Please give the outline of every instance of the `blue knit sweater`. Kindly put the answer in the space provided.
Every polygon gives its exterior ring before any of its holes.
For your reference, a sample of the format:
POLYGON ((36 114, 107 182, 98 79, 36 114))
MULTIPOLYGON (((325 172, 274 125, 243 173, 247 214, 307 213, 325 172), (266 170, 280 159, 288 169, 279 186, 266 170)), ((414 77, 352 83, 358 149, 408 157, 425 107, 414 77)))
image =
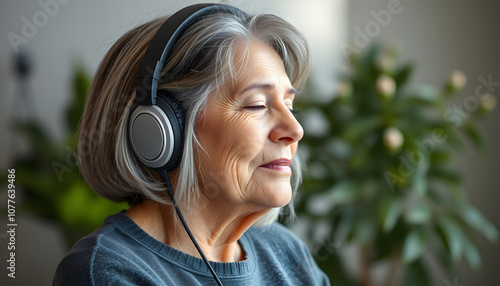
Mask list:
MULTIPOLYGON (((126 215, 120 213, 108 217, 101 227, 88 236, 80 240, 60 263, 54 278, 54 285, 217 285, 202 259, 184 253, 156 240, 147 234, 126 215)), ((268 227, 252 227, 238 240, 246 253, 246 260, 230 263, 210 262, 224 285, 295 285, 330 285, 328 278, 318 267, 304 244, 288 230, 276 223, 268 227)))

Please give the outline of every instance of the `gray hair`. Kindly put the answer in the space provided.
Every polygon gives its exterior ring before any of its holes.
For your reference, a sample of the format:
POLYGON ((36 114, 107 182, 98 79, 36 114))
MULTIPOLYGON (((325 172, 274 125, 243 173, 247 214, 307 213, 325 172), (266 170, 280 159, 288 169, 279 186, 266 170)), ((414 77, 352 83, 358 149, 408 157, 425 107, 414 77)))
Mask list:
MULTIPOLYGON (((167 61, 159 83, 159 89, 165 90, 180 103, 186 114, 184 154, 179 167, 175 172, 174 186, 176 199, 178 203, 189 207, 191 198, 200 196, 194 150, 196 146, 202 147, 196 138, 195 124, 199 116, 203 114, 208 97, 236 80, 239 72, 246 63, 248 57, 242 57, 238 63, 234 61, 237 47, 246 47, 251 40, 258 40, 273 48, 282 58, 286 72, 294 86, 298 88, 303 87, 308 76, 310 59, 308 43, 303 35, 293 26, 279 17, 268 14, 259 14, 247 17, 229 14, 216 13, 205 17, 191 26, 178 41, 167 61)), ((130 107, 134 99, 136 78, 140 62, 150 41, 166 18, 160 18, 141 25, 128 32, 113 45, 102 61, 96 73, 87 101, 81 124, 78 151, 80 169, 87 182, 94 191, 101 196, 115 202, 126 201, 132 204, 142 199, 149 199, 164 204, 171 203, 165 197, 163 185, 151 170, 136 159, 129 145, 127 129, 130 107)), ((292 189, 294 195, 300 184, 301 173, 299 161, 295 158, 292 163, 292 189)), ((277 220, 280 208, 275 208, 259 219, 255 225, 265 225, 277 220)), ((291 215, 294 207, 289 206, 291 215)))

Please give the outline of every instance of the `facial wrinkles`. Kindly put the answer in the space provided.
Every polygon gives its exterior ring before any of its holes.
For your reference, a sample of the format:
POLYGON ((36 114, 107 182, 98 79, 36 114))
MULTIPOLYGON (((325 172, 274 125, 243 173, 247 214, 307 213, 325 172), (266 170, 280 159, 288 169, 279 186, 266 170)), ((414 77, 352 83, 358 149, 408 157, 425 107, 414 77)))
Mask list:
MULTIPOLYGON (((255 160, 253 157, 256 153, 258 154, 262 153, 262 149, 258 149, 258 147, 263 145, 263 142, 257 141, 264 136, 257 136, 250 138, 247 134, 243 134, 237 130, 244 124, 236 124, 231 126, 232 134, 226 136, 223 141, 227 142, 228 146, 227 150, 222 150, 223 154, 227 154, 227 158, 223 161, 225 164, 224 169, 230 171, 232 181, 232 185, 231 187, 239 200, 245 201, 247 192, 247 185, 252 178, 248 178, 247 174, 252 174, 256 167, 255 160), (247 137, 248 140, 239 140, 238 145, 234 145, 234 141, 231 137, 237 136, 243 138, 247 137)), ((247 122, 251 120, 248 115, 242 115, 246 120, 247 122)), ((255 130, 259 133, 263 131, 255 130)))
MULTIPOLYGON (((229 159, 225 162, 230 162, 231 170, 234 175, 233 178, 239 179, 233 181, 233 186, 242 201, 246 201, 253 196, 264 196, 265 190, 273 190, 270 182, 261 180, 255 178, 255 171, 261 164, 284 157, 289 158, 296 152, 292 149, 296 142, 286 147, 290 151, 277 150, 284 146, 277 146, 267 140, 267 134, 271 131, 266 129, 263 135, 255 136, 257 138, 264 138, 265 142, 246 141, 248 146, 240 146, 240 148, 247 148, 255 150, 255 146, 260 146, 257 157, 253 159, 260 164, 244 164, 247 158, 236 151, 233 155, 235 156, 234 160, 229 159), (247 174, 251 174, 249 178, 247 174)), ((289 112, 293 96, 286 96, 283 100, 283 90, 287 88, 283 88, 278 90, 264 91, 254 91, 257 93, 265 93, 265 101, 266 110, 260 111, 254 113, 236 112, 237 115, 242 117, 233 121, 241 123, 240 127, 250 120, 263 120, 262 126, 274 126, 278 123, 277 120, 283 120, 283 112, 289 120, 296 120, 289 112)), ((254 101, 250 99, 250 105, 254 101)))
MULTIPOLYGON (((275 124, 273 121, 277 119, 268 116, 269 111, 261 111, 265 114, 249 115, 244 116, 249 120, 260 120, 259 129, 255 131, 255 136, 248 141, 238 142, 242 145, 228 149, 234 152, 230 153, 233 157, 227 158, 228 165, 234 175, 233 178, 238 179, 233 181, 234 188, 242 201, 247 201, 256 194, 262 195, 266 189, 272 189, 269 181, 264 182, 262 179, 256 178, 256 171, 259 166, 274 160, 285 157, 290 158, 294 152, 287 147, 283 150, 283 146, 278 146, 268 140, 268 134, 275 124), (245 154, 244 150, 250 150, 245 154)), ((284 112, 289 113, 288 109, 284 106, 284 112)), ((237 136, 244 136, 247 134, 240 134, 237 136)), ((236 128, 245 126, 239 126, 235 126, 236 128)), ((275 115, 280 116, 280 114, 275 115)))
POLYGON ((252 54, 253 58, 242 72, 237 84, 226 89, 224 93, 218 94, 209 99, 204 130, 204 142, 200 142, 207 151, 209 159, 204 162, 203 171, 215 170, 220 173, 215 181, 213 176, 208 180, 223 187, 225 196, 234 202, 266 201, 269 195, 274 197, 279 195, 280 190, 276 190, 276 182, 289 183, 289 178, 273 179, 263 170, 259 166, 274 160, 282 158, 290 158, 295 153, 296 143, 286 145, 270 141, 269 136, 274 128, 289 128, 283 120, 296 120, 287 109, 291 109, 295 93, 291 93, 292 86, 287 76, 279 56, 269 57, 269 51, 264 52, 260 50, 252 54), (262 85, 266 88, 254 89, 241 93, 250 84, 262 85), (256 110, 248 109, 247 106, 265 106, 264 110, 256 110))
MULTIPOLYGON (((243 201, 247 201, 254 200, 258 201, 266 195, 266 194, 270 189, 276 196, 276 189, 271 185, 275 183, 268 180, 261 180, 263 179, 256 176, 258 175, 262 176, 262 169, 257 171, 260 165, 282 158, 291 158, 295 153, 297 143, 289 144, 291 145, 285 147, 277 145, 271 141, 267 140, 267 136, 255 136, 258 138, 265 138, 265 142, 254 142, 253 147, 255 151, 255 145, 260 147, 255 158, 251 159, 254 164, 241 164, 236 160, 233 165, 235 172, 233 172, 239 180, 235 184, 238 188, 239 192, 243 201), (251 173, 250 177, 244 176, 251 173)), ((269 129, 265 131, 266 135, 269 133, 269 129)), ((266 116, 265 120, 270 120, 270 118, 266 116)), ((283 111, 288 113, 288 108, 283 111)), ((264 124, 269 126, 269 122, 264 124)), ((237 157, 236 159, 241 159, 241 157, 237 157)))
MULTIPOLYGON (((211 105, 212 109, 208 112, 213 112, 220 120, 217 125, 206 122, 207 126, 211 126, 213 130, 208 131, 218 140, 211 140, 217 146, 211 146, 211 150, 217 151, 210 154, 210 161, 216 164, 219 163, 214 169, 224 172, 220 177, 224 178, 224 182, 217 182, 223 187, 232 190, 239 200, 244 200, 244 188, 241 187, 246 185, 244 174, 250 172, 252 167, 246 163, 255 151, 256 147, 262 144, 253 140, 236 140, 234 139, 248 137, 248 134, 242 134, 240 130, 249 130, 245 127, 250 123, 250 120, 255 119, 255 115, 243 111, 239 104, 228 96, 222 96, 212 99, 217 104, 211 105)), ((255 136, 259 139, 263 136, 255 136)))

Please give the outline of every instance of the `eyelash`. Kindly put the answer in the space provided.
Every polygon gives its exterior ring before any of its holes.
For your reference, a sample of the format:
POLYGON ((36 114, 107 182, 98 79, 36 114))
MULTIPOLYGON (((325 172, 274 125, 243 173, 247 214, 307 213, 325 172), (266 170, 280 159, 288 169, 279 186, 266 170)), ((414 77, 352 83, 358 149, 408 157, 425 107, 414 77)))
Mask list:
MULTIPOLYGON (((246 109, 255 110, 259 110, 267 108, 267 107, 263 105, 258 105, 260 106, 249 106, 245 107, 246 109)), ((300 110, 289 109, 289 110, 292 114, 292 115, 296 116, 300 114, 300 110)))
POLYGON ((263 105, 259 105, 257 106, 248 106, 244 108, 246 109, 255 110, 259 110, 264 109, 267 107, 263 105))

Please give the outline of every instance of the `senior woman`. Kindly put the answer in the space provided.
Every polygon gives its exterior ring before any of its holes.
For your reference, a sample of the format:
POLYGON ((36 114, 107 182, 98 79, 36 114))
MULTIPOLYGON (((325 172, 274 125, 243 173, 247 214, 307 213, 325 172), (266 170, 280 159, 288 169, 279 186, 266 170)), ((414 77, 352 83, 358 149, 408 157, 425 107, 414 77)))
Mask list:
POLYGON ((117 202, 126 201, 131 205, 128 210, 108 217, 101 227, 77 243, 59 265, 54 280, 55 285, 273 285, 329 285, 328 279, 318 267, 304 244, 289 231, 275 222, 281 208, 289 205, 300 178, 300 171, 294 158, 303 130, 293 115, 293 104, 297 91, 305 82, 308 74, 309 54, 307 42, 301 33, 289 23, 273 15, 248 15, 230 6, 203 4, 188 7, 170 17, 154 20, 129 31, 114 44, 100 64, 92 85, 81 124, 78 153, 81 172, 92 189, 103 197, 117 202))

